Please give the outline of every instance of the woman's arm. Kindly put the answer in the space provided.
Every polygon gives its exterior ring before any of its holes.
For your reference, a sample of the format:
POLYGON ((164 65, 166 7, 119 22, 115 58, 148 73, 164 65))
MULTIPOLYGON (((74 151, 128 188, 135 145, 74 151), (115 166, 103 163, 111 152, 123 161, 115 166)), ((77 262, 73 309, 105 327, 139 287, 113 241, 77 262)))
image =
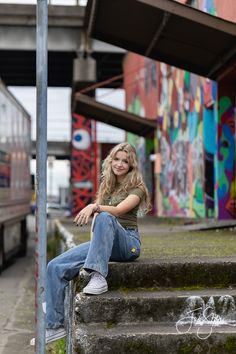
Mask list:
POLYGON ((106 211, 104 212, 108 212, 113 215, 117 217, 126 213, 134 208, 139 204, 140 200, 140 198, 136 195, 132 194, 128 196, 121 202, 116 206, 103 205, 99 205, 99 212, 106 211))
POLYGON ((140 200, 140 199, 137 195, 131 194, 128 196, 121 202, 116 206, 103 205, 94 203, 95 204, 90 204, 81 210, 77 215, 74 220, 75 223, 82 226, 83 224, 87 224, 90 216, 95 212, 107 212, 117 217, 126 213, 134 208, 139 204, 140 200))

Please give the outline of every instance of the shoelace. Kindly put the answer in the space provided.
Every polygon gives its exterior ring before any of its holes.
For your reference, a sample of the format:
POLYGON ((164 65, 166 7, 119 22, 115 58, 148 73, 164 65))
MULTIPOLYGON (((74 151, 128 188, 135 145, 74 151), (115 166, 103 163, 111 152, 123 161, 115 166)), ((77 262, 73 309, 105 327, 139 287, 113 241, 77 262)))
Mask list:
POLYGON ((91 279, 96 278, 97 278, 101 280, 105 279, 104 278, 102 275, 96 272, 92 274, 91 279))

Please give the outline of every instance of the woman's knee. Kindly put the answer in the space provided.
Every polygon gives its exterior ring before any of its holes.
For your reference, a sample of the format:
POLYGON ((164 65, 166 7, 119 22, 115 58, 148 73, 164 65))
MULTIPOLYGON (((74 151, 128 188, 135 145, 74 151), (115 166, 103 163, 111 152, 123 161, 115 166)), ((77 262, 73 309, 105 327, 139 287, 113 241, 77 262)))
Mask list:
POLYGON ((94 227, 93 232, 94 230, 94 237, 96 233, 96 231, 100 231, 99 234, 99 235, 103 235, 108 229, 113 228, 115 220, 116 220, 114 216, 107 212, 101 212, 96 218, 94 227))
POLYGON ((103 228, 108 226, 112 226, 114 224, 115 218, 113 215, 107 212, 102 212, 97 215, 95 222, 94 229, 98 228, 96 227, 103 228))
POLYGON ((55 269, 56 262, 55 259, 52 259, 52 260, 48 262, 47 267, 47 273, 50 273, 54 271, 55 269))
POLYGON ((58 273, 60 269, 60 265, 58 261, 58 257, 55 257, 55 258, 48 262, 47 267, 47 273, 50 277, 50 275, 54 275, 58 273))
POLYGON ((107 212, 101 212, 96 218, 96 222, 100 222, 102 223, 115 220, 115 217, 111 214, 107 212))

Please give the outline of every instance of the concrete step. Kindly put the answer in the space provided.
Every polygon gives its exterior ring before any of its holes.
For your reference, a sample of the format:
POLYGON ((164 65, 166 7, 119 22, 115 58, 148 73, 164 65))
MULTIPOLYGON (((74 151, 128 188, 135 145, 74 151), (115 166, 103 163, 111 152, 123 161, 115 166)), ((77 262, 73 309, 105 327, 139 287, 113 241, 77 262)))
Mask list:
POLYGON ((170 325, 163 324, 152 322, 154 323, 130 324, 125 324, 119 325, 109 328, 106 324, 80 325, 76 330, 74 336, 74 353, 87 354, 92 354, 96 353, 101 354, 196 354, 232 354, 236 353, 236 331, 235 327, 227 326, 216 327, 208 326, 188 326, 182 329, 182 333, 178 332, 174 324, 170 325))
MULTIPOLYGON (((79 293, 75 296, 75 324, 97 322, 95 323, 104 322, 111 324, 134 322, 152 321, 157 322, 177 322, 186 312, 195 311, 201 307, 203 312, 207 306, 214 308, 214 313, 228 320, 235 321, 236 317, 235 305, 236 303, 236 288, 234 289, 215 289, 184 291, 177 290, 175 291, 131 291, 127 292, 117 291, 110 291, 104 294, 97 296, 89 296, 79 293)), ((201 311, 197 310, 198 315, 201 311)))
MULTIPOLYGON (((128 288, 153 288, 173 287, 178 288, 195 286, 206 287, 227 287, 236 285, 236 260, 229 259, 192 259, 188 260, 178 259, 169 261, 159 260, 149 260, 141 259, 134 262, 109 262, 109 273, 107 279, 109 285, 109 289, 128 288)), ((77 281, 77 291, 79 291, 79 281, 77 281)))
MULTIPOLYGON (((110 263, 108 276, 109 292, 98 296, 87 296, 78 292, 75 298, 74 325, 75 331, 73 336, 74 346, 74 353, 129 354, 217 354, 236 354, 236 312, 235 308, 236 296, 236 262, 232 259, 189 259, 177 259, 169 261, 161 260, 140 260, 134 262, 110 263), (206 290, 178 290, 178 288, 190 288, 201 287, 206 290), (225 289, 216 289, 218 286, 225 289)), ((79 291, 81 282, 77 279, 77 292, 79 291)))

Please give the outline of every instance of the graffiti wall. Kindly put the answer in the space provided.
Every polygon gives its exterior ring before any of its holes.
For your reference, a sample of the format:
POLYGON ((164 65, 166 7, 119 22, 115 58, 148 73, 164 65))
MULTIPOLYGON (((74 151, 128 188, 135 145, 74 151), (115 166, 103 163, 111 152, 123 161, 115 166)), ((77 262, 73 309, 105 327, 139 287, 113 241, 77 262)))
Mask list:
POLYGON ((160 81, 158 117, 158 151, 161 155, 161 162, 160 181, 158 189, 161 196, 158 215, 167 216, 197 217, 214 216, 214 161, 216 150, 216 135, 213 134, 216 129, 216 114, 215 85, 196 75, 161 63, 160 66, 160 81), (211 125, 210 131, 211 137, 209 140, 209 125, 211 125))
POLYGON ((94 162, 92 156, 93 151, 92 147, 91 130, 91 121, 80 115, 73 114, 72 121, 72 141, 71 164, 71 181, 72 209, 72 213, 73 215, 77 214, 80 210, 88 204, 92 202, 93 194, 93 178, 92 174, 94 162))
POLYGON ((219 106, 218 143, 218 188, 219 214, 219 218, 223 219, 236 218, 236 192, 235 159, 235 111, 234 102, 232 98, 228 95, 222 94, 219 98, 219 106))
MULTIPOLYGON (((218 85, 214 82, 196 75, 170 66, 163 63, 159 63, 132 53, 128 53, 124 65, 126 100, 128 110, 143 117, 149 117, 157 120, 157 134, 155 144, 156 162, 155 191, 156 189, 155 209, 158 216, 207 217, 217 217, 221 219, 236 217, 235 155, 235 82, 234 89, 222 90, 218 93, 218 85)), ((236 16, 236 2, 229 0, 229 6, 223 6, 222 0, 175 0, 187 4, 206 12, 235 22, 236 16)), ((146 173, 147 150, 143 140, 130 134, 127 139, 137 147, 140 157, 140 163, 146 173)))
MULTIPOLYGON (((128 54, 124 62, 124 86, 126 94, 126 109, 130 112, 134 113, 144 118, 156 119, 157 105, 157 63, 147 58, 131 53, 128 54)), ((128 132, 127 137, 128 142, 135 146, 139 157, 139 166, 151 195, 153 195, 153 201, 154 209, 155 211, 154 194, 154 177, 153 172, 154 169, 153 164, 150 160, 150 155, 154 153, 154 144, 153 139, 151 139, 140 137, 128 132)))
MULTIPOLYGON (((216 84, 198 76, 161 63, 130 53, 126 59, 124 67, 125 77, 125 87, 127 95, 127 109, 132 112, 141 116, 155 118, 157 122, 156 152, 161 157, 160 169, 156 174, 155 186, 157 197, 154 205, 157 215, 163 216, 202 217, 213 216, 215 212, 215 166, 216 144, 216 84)), ((148 148, 143 139, 130 134, 128 134, 129 141, 135 145, 139 153, 140 163, 147 181, 152 182, 147 165, 148 148)))
MULTIPOLYGON (((214 191, 207 188, 207 196, 206 203, 212 204, 210 195, 214 194, 215 204, 215 214, 220 219, 224 219, 235 218, 236 214, 235 170, 235 111, 236 84, 231 75, 225 76, 224 79, 219 81, 218 86, 218 112, 216 113, 218 117, 217 122, 217 128, 214 132, 217 136, 217 145, 216 150, 212 144, 213 135, 211 122, 214 114, 212 109, 205 111, 206 130, 206 134, 204 139, 206 151, 205 158, 205 177, 208 182, 208 186, 213 185, 213 181, 210 181, 208 171, 209 165, 214 163, 215 169, 214 191), (214 159, 213 163, 213 154, 215 154, 214 159)), ((228 0, 226 5, 224 1, 220 0, 192 0, 191 5, 201 10, 229 21, 236 22, 236 2, 233 0, 228 0)), ((215 91, 214 96, 216 97, 215 91)))

